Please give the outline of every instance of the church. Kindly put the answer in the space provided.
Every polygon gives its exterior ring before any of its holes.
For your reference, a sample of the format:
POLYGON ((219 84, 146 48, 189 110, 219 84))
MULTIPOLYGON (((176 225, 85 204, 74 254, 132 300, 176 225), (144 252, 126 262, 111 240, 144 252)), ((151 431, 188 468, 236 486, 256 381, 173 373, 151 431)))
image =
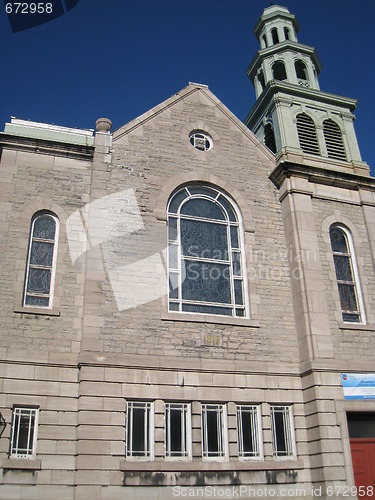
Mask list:
POLYGON ((151 110, 114 131, 109 118, 99 118, 93 131, 11 118, 0 135, 1 160, 0 247, 0 499, 103 500, 197 498, 289 498, 374 497, 375 475, 375 180, 361 157, 354 127, 355 99, 324 92, 319 86, 320 61, 314 48, 298 42, 299 21, 286 7, 272 5, 264 10, 253 31, 261 46, 246 70, 257 97, 243 124, 206 86, 193 82, 151 110))

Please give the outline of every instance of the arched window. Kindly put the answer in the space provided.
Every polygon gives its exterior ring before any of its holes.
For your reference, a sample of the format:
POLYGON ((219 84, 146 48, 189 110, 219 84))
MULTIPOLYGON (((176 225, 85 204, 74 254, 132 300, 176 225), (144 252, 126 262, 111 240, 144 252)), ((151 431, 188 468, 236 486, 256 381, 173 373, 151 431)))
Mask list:
POLYGON ((288 28, 284 27, 284 32, 285 40, 290 40, 290 30, 288 28))
POLYGON ((295 68, 297 79, 299 79, 307 81, 308 79, 308 75, 306 66, 302 61, 298 60, 296 61, 295 62, 295 68))
POLYGON ((276 80, 283 81, 281 80, 286 80, 287 78, 285 67, 283 62, 279 61, 278 61, 274 63, 272 67, 273 77, 276 80))
POLYGON ((276 145, 274 133, 271 123, 267 123, 264 129, 264 142, 267 147, 275 154, 276 154, 276 145))
POLYGON ((303 152, 306 153, 316 155, 320 155, 320 153, 316 131, 315 125, 311 117, 304 113, 297 114, 297 130, 300 146, 303 152))
POLYGON ((328 157, 340 160, 346 161, 346 155, 342 137, 341 129, 337 123, 330 119, 328 119, 323 122, 323 132, 325 140, 327 151, 328 157))
POLYGON ((265 48, 267 48, 267 42, 265 34, 264 36, 263 34, 262 38, 264 45, 265 48))
POLYGON ((238 211, 229 197, 214 187, 197 184, 191 184, 180 189, 171 197, 168 207, 168 232, 169 310, 173 311, 243 317, 247 315, 245 294, 244 271, 244 261, 242 249, 242 230, 238 211))
POLYGON ((263 72, 261 69, 258 73, 258 80, 260 83, 263 90, 265 86, 265 81, 263 72))
POLYGON ((277 28, 273 28, 271 31, 271 33, 273 44, 275 44, 279 43, 279 40, 277 28))
POLYGON ((330 238, 335 268, 342 313, 343 322, 359 323, 363 322, 363 308, 361 304, 357 267, 354 253, 354 249, 350 232, 346 228, 336 225, 332 225, 330 229, 330 238))
POLYGON ((32 217, 31 225, 29 243, 24 294, 24 306, 41 307, 51 307, 52 303, 53 289, 56 261, 58 234, 58 219, 54 214, 47 212, 39 212, 32 217))

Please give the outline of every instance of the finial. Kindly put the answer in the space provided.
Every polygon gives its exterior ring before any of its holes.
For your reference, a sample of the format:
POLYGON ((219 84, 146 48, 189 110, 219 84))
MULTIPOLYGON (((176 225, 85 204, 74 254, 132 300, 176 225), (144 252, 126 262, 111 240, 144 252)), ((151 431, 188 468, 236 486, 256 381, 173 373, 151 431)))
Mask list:
POLYGON ((107 118, 99 118, 96 122, 96 131, 99 132, 108 132, 111 130, 112 124, 111 120, 107 118))

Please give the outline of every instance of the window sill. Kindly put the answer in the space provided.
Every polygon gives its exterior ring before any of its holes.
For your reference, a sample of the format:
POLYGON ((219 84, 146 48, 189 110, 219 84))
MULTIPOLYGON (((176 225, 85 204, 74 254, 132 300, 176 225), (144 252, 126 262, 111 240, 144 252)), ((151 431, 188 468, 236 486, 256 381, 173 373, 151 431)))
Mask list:
POLYGON ((2 459, 2 465, 3 469, 12 470, 28 470, 30 471, 41 470, 42 463, 40 459, 15 458, 14 458, 2 459))
POLYGON ((161 314, 161 320, 166 321, 172 321, 195 322, 201 323, 220 324, 225 324, 244 327, 248 327, 259 328, 260 326, 259 321, 251 319, 245 318, 224 316, 210 315, 200 314, 198 313, 168 312, 161 314))
POLYGON ((339 322, 339 328, 342 330, 351 330, 370 331, 375 331, 375 325, 369 325, 361 323, 351 323, 339 322))
POLYGON ((53 309, 43 308, 34 307, 20 306, 15 306, 14 308, 14 312, 17 313, 28 314, 37 315, 52 316, 56 316, 56 317, 60 316, 60 311, 57 309, 51 308, 53 309))
POLYGON ((304 468, 303 460, 293 460, 255 461, 247 460, 225 461, 204 461, 201 459, 197 461, 148 461, 146 467, 144 461, 140 463, 122 460, 120 463, 120 471, 147 472, 158 472, 181 471, 193 471, 212 472, 214 464, 215 471, 221 471, 272 470, 295 470, 304 468))

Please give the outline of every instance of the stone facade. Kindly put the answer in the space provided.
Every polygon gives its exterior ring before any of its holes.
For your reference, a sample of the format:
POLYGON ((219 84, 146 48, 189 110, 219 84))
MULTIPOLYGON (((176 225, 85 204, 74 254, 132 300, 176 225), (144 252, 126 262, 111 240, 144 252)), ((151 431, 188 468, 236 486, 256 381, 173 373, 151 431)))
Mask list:
POLYGON ((204 85, 190 85, 132 122, 111 133, 109 120, 98 120, 96 133, 14 121, 1 133, 0 250, 0 410, 8 425, 0 440, 0 498, 111 499, 165 499, 188 495, 203 498, 220 487, 227 498, 264 496, 265 488, 276 496, 307 498, 354 486, 346 412, 375 412, 375 400, 351 401, 344 399, 341 373, 373 373, 375 326, 374 264, 375 252, 375 181, 362 161, 358 170, 348 162, 337 162, 284 150, 275 157, 204 85), (176 189, 188 185, 213 186, 233 200, 239 210, 247 310, 243 317, 169 311, 166 280, 167 204, 176 189), (40 210, 54 213, 60 223, 52 307, 29 307, 23 303, 31 221, 40 210), (344 224, 352 234, 366 319, 359 324, 343 322, 328 229, 335 223, 344 224), (165 403, 189 403, 191 452, 187 460, 166 457, 166 428, 165 403), (136 458, 127 455, 127 406, 128 402, 146 402, 152 404, 151 456, 136 458), (15 424, 13 407, 38 408, 37 440, 30 457, 17 456, 9 450, 15 424), (202 457, 203 427, 202 406, 223 404, 223 456, 202 457), (260 453, 248 459, 240 457, 237 412, 239 405, 258 407, 260 453), (289 449, 282 457, 275 453, 273 413, 276 407, 290 410, 289 449), (204 131, 212 139, 212 148, 206 151, 195 149, 188 137, 193 130, 204 131), (123 203, 134 203, 138 213, 125 211, 123 203), (159 296, 152 296, 150 291, 154 283, 161 286, 159 296), (124 281, 127 264, 133 271, 124 281), (134 231, 127 230, 136 220, 139 225, 134 231), (132 298, 139 303, 132 308, 128 304, 132 298), (111 210, 108 220, 107 199, 111 210))

